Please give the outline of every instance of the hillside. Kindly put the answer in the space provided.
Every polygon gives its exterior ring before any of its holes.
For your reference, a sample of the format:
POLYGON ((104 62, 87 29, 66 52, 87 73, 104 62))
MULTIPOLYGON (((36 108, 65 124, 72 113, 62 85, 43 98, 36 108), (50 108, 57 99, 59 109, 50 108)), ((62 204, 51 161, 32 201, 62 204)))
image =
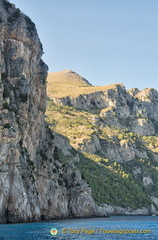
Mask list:
POLYGON ((79 75, 75 72, 70 69, 59 72, 48 73, 48 84, 47 89, 49 97, 55 98, 72 97, 72 98, 77 97, 82 94, 87 94, 99 91, 103 91, 107 89, 110 89, 115 88, 116 84, 108 86, 101 86, 95 87, 90 84, 87 80, 79 75))
MULTIPOLYGON (((98 87, 94 87, 89 84, 83 87, 77 79, 81 79, 85 85, 85 80, 73 71, 66 73, 66 80, 64 71, 57 73, 58 79, 54 73, 49 74, 47 80, 48 84, 47 87, 48 99, 47 104, 46 119, 52 129, 68 138, 71 144, 74 148, 79 159, 75 164, 82 173, 84 177, 92 189, 92 195, 98 205, 104 206, 110 214, 150 214, 152 213, 157 214, 158 206, 158 132, 158 93, 155 89, 151 88, 140 91, 135 88, 127 91, 122 84, 115 84, 108 86, 98 87), (66 81, 66 88, 72 90, 69 92, 64 90, 66 81), (56 90, 54 93, 50 87, 52 85, 56 90), (59 89, 59 83, 61 84, 59 89)), ((63 164, 68 161, 62 156, 61 156, 63 164)))

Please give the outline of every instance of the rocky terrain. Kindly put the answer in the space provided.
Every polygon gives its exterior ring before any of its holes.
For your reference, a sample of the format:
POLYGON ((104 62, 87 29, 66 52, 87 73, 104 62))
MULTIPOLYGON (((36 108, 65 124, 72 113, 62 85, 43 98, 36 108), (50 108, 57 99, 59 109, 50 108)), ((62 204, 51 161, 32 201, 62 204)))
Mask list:
POLYGON ((48 68, 41 58, 43 53, 42 45, 38 36, 35 25, 30 18, 25 15, 11 3, 5 0, 0 0, 0 223, 13 222, 20 222, 61 217, 78 217, 97 216, 101 214, 91 195, 91 189, 73 163, 78 160, 77 154, 72 155, 73 149, 66 139, 57 134, 54 134, 47 126, 44 119, 44 115, 46 108, 46 80, 48 68), (68 164, 64 165, 61 163, 58 154, 59 149, 69 160, 68 164))
POLYGON ((107 86, 102 86, 94 87, 87 81, 72 70, 65 70, 57 73, 50 73, 48 76, 48 87, 47 91, 49 97, 47 107, 47 119, 52 129, 64 135, 69 139, 71 144, 83 157, 77 165, 80 170, 92 188, 92 194, 96 202, 109 212, 107 213, 126 214, 149 214, 153 212, 157 215, 158 205, 158 190, 157 186, 158 180, 158 173, 157 175, 158 166, 158 91, 152 88, 141 90, 134 88, 127 91, 122 84, 115 84, 107 86), (124 188, 124 194, 119 190, 124 188), (62 87, 58 84, 62 82, 62 87), (108 202, 108 210, 106 207, 108 202))
POLYGON ((34 24, 28 17, 12 4, 5 0, 0 0, 0 127, 0 223, 15 222, 21 222, 45 219, 76 217, 108 216, 106 214, 142 214, 146 215, 158 213, 158 138, 157 134, 158 128, 157 118, 158 114, 158 94, 156 90, 151 88, 140 91, 136 89, 126 90, 122 84, 94 87, 85 79, 70 69, 47 75, 48 68, 42 60, 43 49, 34 24), (46 84, 48 96, 46 94, 46 84))

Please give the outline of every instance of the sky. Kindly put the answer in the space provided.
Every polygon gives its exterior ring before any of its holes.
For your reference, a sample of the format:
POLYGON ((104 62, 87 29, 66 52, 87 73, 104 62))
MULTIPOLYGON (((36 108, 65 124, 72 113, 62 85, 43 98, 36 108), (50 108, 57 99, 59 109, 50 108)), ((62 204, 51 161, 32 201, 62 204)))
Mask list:
POLYGON ((151 87, 158 90, 158 0, 10 0, 10 2, 15 4, 23 12, 30 17, 35 24, 41 41, 43 45, 44 51, 43 59, 49 68, 49 72, 55 72, 67 69, 71 69, 89 81, 92 85, 96 86, 107 85, 115 83, 122 83, 128 89, 136 87, 140 90, 151 87))

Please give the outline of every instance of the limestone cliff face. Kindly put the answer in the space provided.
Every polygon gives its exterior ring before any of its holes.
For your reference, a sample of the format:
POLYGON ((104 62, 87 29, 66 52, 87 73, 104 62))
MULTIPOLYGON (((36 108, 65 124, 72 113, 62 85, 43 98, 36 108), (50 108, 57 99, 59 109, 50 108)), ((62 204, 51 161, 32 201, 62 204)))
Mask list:
MULTIPOLYGON (((91 112, 97 112, 98 115, 93 122, 94 126, 104 128, 108 126, 128 131, 142 137, 145 136, 152 136, 158 133, 158 93, 156 89, 150 88, 140 91, 137 89, 131 89, 127 92, 124 86, 120 84, 116 84, 115 87, 106 90, 100 91, 96 91, 96 89, 93 93, 81 94, 76 97, 52 98, 56 104, 66 105, 70 105, 76 108, 81 109, 87 110, 91 112)), ((110 140, 100 139, 97 134, 93 134, 93 137, 90 139, 86 139, 78 145, 78 149, 84 152, 96 153, 98 151, 111 160, 119 162, 129 161, 136 158, 148 158, 147 149, 140 149, 136 142, 128 141, 124 139, 119 140, 117 136, 109 141, 110 140)), ((154 153, 154 157, 157 161, 158 156, 154 153)))
POLYGON ((41 219, 50 219, 56 217, 81 216, 92 216, 100 214, 91 196, 91 190, 87 183, 81 178, 81 174, 74 168, 73 163, 75 159, 68 142, 60 141, 60 145, 57 147, 59 140, 45 125, 44 116, 46 105, 46 85, 47 67, 41 58, 43 52, 41 44, 34 24, 31 20, 12 4, 4 0, 0 0, 0 222, 15 222, 41 219), (72 163, 70 166, 63 166, 58 155, 57 150, 61 146, 65 158, 68 156, 72 163))
POLYGON ((145 89, 141 91, 132 89, 126 91, 125 87, 121 84, 117 84, 113 87, 108 87, 107 89, 95 88, 91 87, 91 93, 80 93, 75 97, 70 96, 62 97, 51 97, 55 104, 62 105, 67 105, 72 106, 76 108, 85 110, 92 111, 96 109, 100 110, 100 116, 104 121, 106 125, 112 126, 124 129, 126 129, 142 136, 148 136, 152 135, 157 134, 158 130, 158 94, 157 90, 151 88, 145 89))
POLYGON ((158 117, 158 106, 157 108, 158 100, 158 93, 155 89, 149 88, 138 92, 134 95, 132 91, 132 89, 120 95, 124 96, 124 102, 117 101, 117 102, 114 107, 104 109, 101 111, 100 116, 104 118, 107 124, 117 127, 126 129, 142 136, 148 136, 156 134, 158 130, 157 131, 158 117))

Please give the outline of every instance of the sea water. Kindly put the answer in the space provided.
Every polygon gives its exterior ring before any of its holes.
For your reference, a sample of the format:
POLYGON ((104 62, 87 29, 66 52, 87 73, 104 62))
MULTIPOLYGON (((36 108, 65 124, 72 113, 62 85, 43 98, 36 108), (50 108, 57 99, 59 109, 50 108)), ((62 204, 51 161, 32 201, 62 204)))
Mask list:
POLYGON ((158 240, 158 216, 115 216, 107 218, 95 218, 77 219, 59 220, 55 220, 47 222, 26 223, 12 224, 0 224, 0 240, 54 240, 52 239, 63 240, 75 239, 86 240, 103 240, 101 239, 110 240, 118 240, 116 239, 125 240, 146 240, 144 239, 153 240, 158 240))

